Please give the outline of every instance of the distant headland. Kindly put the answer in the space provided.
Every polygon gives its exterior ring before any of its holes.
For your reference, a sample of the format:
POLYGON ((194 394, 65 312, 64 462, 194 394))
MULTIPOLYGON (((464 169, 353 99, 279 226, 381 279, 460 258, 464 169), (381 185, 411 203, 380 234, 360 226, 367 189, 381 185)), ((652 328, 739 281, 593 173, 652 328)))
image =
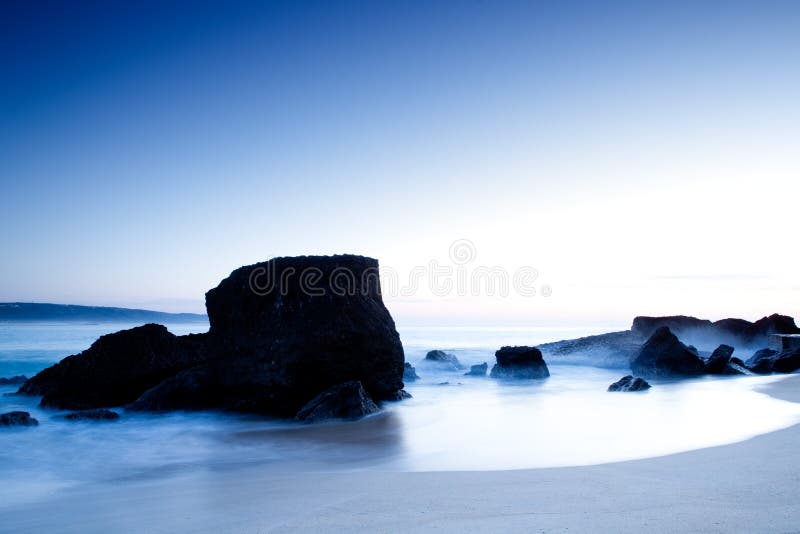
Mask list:
POLYGON ((207 316, 203 314, 183 313, 171 313, 148 310, 113 307, 105 307, 40 303, 29 303, 14 302, 10 303, 0 303, 0 321, 70 321, 81 322, 85 321, 100 322, 188 322, 207 321, 207 316))

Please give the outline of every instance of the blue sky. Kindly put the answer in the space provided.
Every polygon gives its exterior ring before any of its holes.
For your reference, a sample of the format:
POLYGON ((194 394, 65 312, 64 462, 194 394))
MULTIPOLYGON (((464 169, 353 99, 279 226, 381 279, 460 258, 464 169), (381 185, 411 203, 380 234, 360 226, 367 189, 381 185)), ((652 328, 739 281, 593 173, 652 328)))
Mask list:
POLYGON ((691 313, 715 318, 732 315, 754 318, 772 311, 798 313, 800 254, 784 244, 794 239, 800 159, 800 6, 795 2, 671 2, 658 6, 629 2, 351 2, 153 2, 121 3, 5 2, 0 10, 0 151, 1 299, 139 306, 186 311, 203 310, 203 293, 235 267, 280 255, 351 252, 377 257, 404 277, 414 266, 447 261, 451 242, 468 238, 478 251, 473 266, 536 267, 551 297, 436 296, 422 288, 411 296, 387 295, 391 310, 404 321, 471 321, 616 320, 642 313, 691 313))

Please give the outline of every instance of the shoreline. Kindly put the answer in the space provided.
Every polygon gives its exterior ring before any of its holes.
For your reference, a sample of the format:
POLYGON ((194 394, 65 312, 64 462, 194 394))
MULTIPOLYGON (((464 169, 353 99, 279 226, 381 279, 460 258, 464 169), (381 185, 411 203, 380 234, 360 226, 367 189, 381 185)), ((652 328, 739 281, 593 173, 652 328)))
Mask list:
MULTIPOLYGON (((800 468, 795 460, 800 424, 739 442, 652 458, 597 465, 501 471, 426 472, 383 472, 367 471, 286 473, 266 466, 226 472, 207 469, 164 479, 110 482, 51 494, 47 499, 4 510, 0 531, 28 532, 48 530, 63 532, 144 531, 153 532, 296 532, 366 530, 379 532, 453 530, 472 532, 523 531, 553 532, 557 531, 678 532, 796 531, 800 508, 795 495, 800 468)), ((759 392, 790 402, 800 402, 800 375, 791 375, 782 380, 759 387, 759 392)))

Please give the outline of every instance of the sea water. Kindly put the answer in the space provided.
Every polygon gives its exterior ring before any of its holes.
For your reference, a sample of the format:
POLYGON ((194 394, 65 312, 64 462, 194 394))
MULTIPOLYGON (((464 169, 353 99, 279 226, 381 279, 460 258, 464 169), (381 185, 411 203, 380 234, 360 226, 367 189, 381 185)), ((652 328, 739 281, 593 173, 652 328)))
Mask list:
MULTIPOLYGON (((158 414, 124 413, 117 423, 65 422, 63 412, 38 408, 38 398, 13 395, 16 386, 0 387, 0 413, 25 409, 40 421, 39 427, 0 429, 0 508, 36 500, 72 486, 168 476, 200 470, 232 469, 265 464, 276 470, 493 470, 594 464, 662 455, 738 441, 800 422, 800 405, 778 400, 759 392, 758 387, 781 377, 712 377, 670 382, 655 382, 651 390, 640 393, 607 393, 607 387, 628 370, 592 367, 590 354, 583 366, 549 362, 551 378, 539 381, 509 382, 463 375, 466 370, 443 369, 423 359, 430 349, 443 349, 456 355, 465 366, 485 362, 494 364, 494 351, 501 346, 539 343, 622 329, 618 326, 575 328, 519 328, 416 327, 399 325, 407 360, 416 366, 420 379, 406 384, 413 399, 387 404, 383 412, 356 422, 307 425, 262 417, 211 412, 158 414)), ((28 323, 0 323, 0 375, 33 374, 62 358, 87 348, 100 335, 135 325, 124 324, 28 323)), ((206 331, 207 323, 167 325, 176 334, 206 331)))

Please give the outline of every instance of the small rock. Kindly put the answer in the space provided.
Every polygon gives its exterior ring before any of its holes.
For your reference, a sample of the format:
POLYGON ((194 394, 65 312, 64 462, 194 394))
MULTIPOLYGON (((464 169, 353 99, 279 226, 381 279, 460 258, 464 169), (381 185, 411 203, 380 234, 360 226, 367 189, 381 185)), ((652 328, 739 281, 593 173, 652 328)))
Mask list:
POLYGON ((488 363, 484 362, 484 363, 477 365, 472 365, 469 371, 464 376, 478 376, 482 377, 486 376, 488 368, 488 363))
POLYGON ((403 380, 406 381, 414 381, 420 378, 419 377, 416 372, 415 368, 409 363, 405 361, 404 365, 403 380))
POLYGON ((119 413, 105 409, 96 409, 94 410, 89 410, 70 413, 65 416, 65 419, 71 421, 82 421, 86 420, 97 421, 110 421, 119 419, 119 413))
POLYGON ((350 381, 332 387, 316 396, 297 412, 295 419, 302 422, 313 423, 334 419, 355 420, 380 410, 359 381, 350 381))
POLYGON ((21 375, 10 377, 11 378, 0 377, 0 386, 11 385, 21 385, 29 379, 25 376, 21 375))
POLYGON ((413 398, 412 395, 403 389, 401 389, 394 393, 392 397, 385 399, 391 402, 405 400, 413 398))
POLYGON ((651 385, 644 379, 630 375, 627 375, 609 386, 607 391, 612 392, 628 392, 643 391, 651 388, 651 385))
POLYGON ((37 420, 31 416, 29 412, 19 411, 13 411, 11 412, 0 415, 0 426, 35 426, 39 424, 37 420))
POLYGON ((530 379, 541 379, 549 377, 550 373, 539 349, 535 347, 519 346, 515 347, 503 347, 495 353, 497 364, 492 367, 490 375, 493 378, 530 379))
POLYGON ((465 368, 459 361, 455 355, 439 350, 433 350, 428 352, 425 358, 426 361, 438 363, 455 370, 461 370, 465 368))

